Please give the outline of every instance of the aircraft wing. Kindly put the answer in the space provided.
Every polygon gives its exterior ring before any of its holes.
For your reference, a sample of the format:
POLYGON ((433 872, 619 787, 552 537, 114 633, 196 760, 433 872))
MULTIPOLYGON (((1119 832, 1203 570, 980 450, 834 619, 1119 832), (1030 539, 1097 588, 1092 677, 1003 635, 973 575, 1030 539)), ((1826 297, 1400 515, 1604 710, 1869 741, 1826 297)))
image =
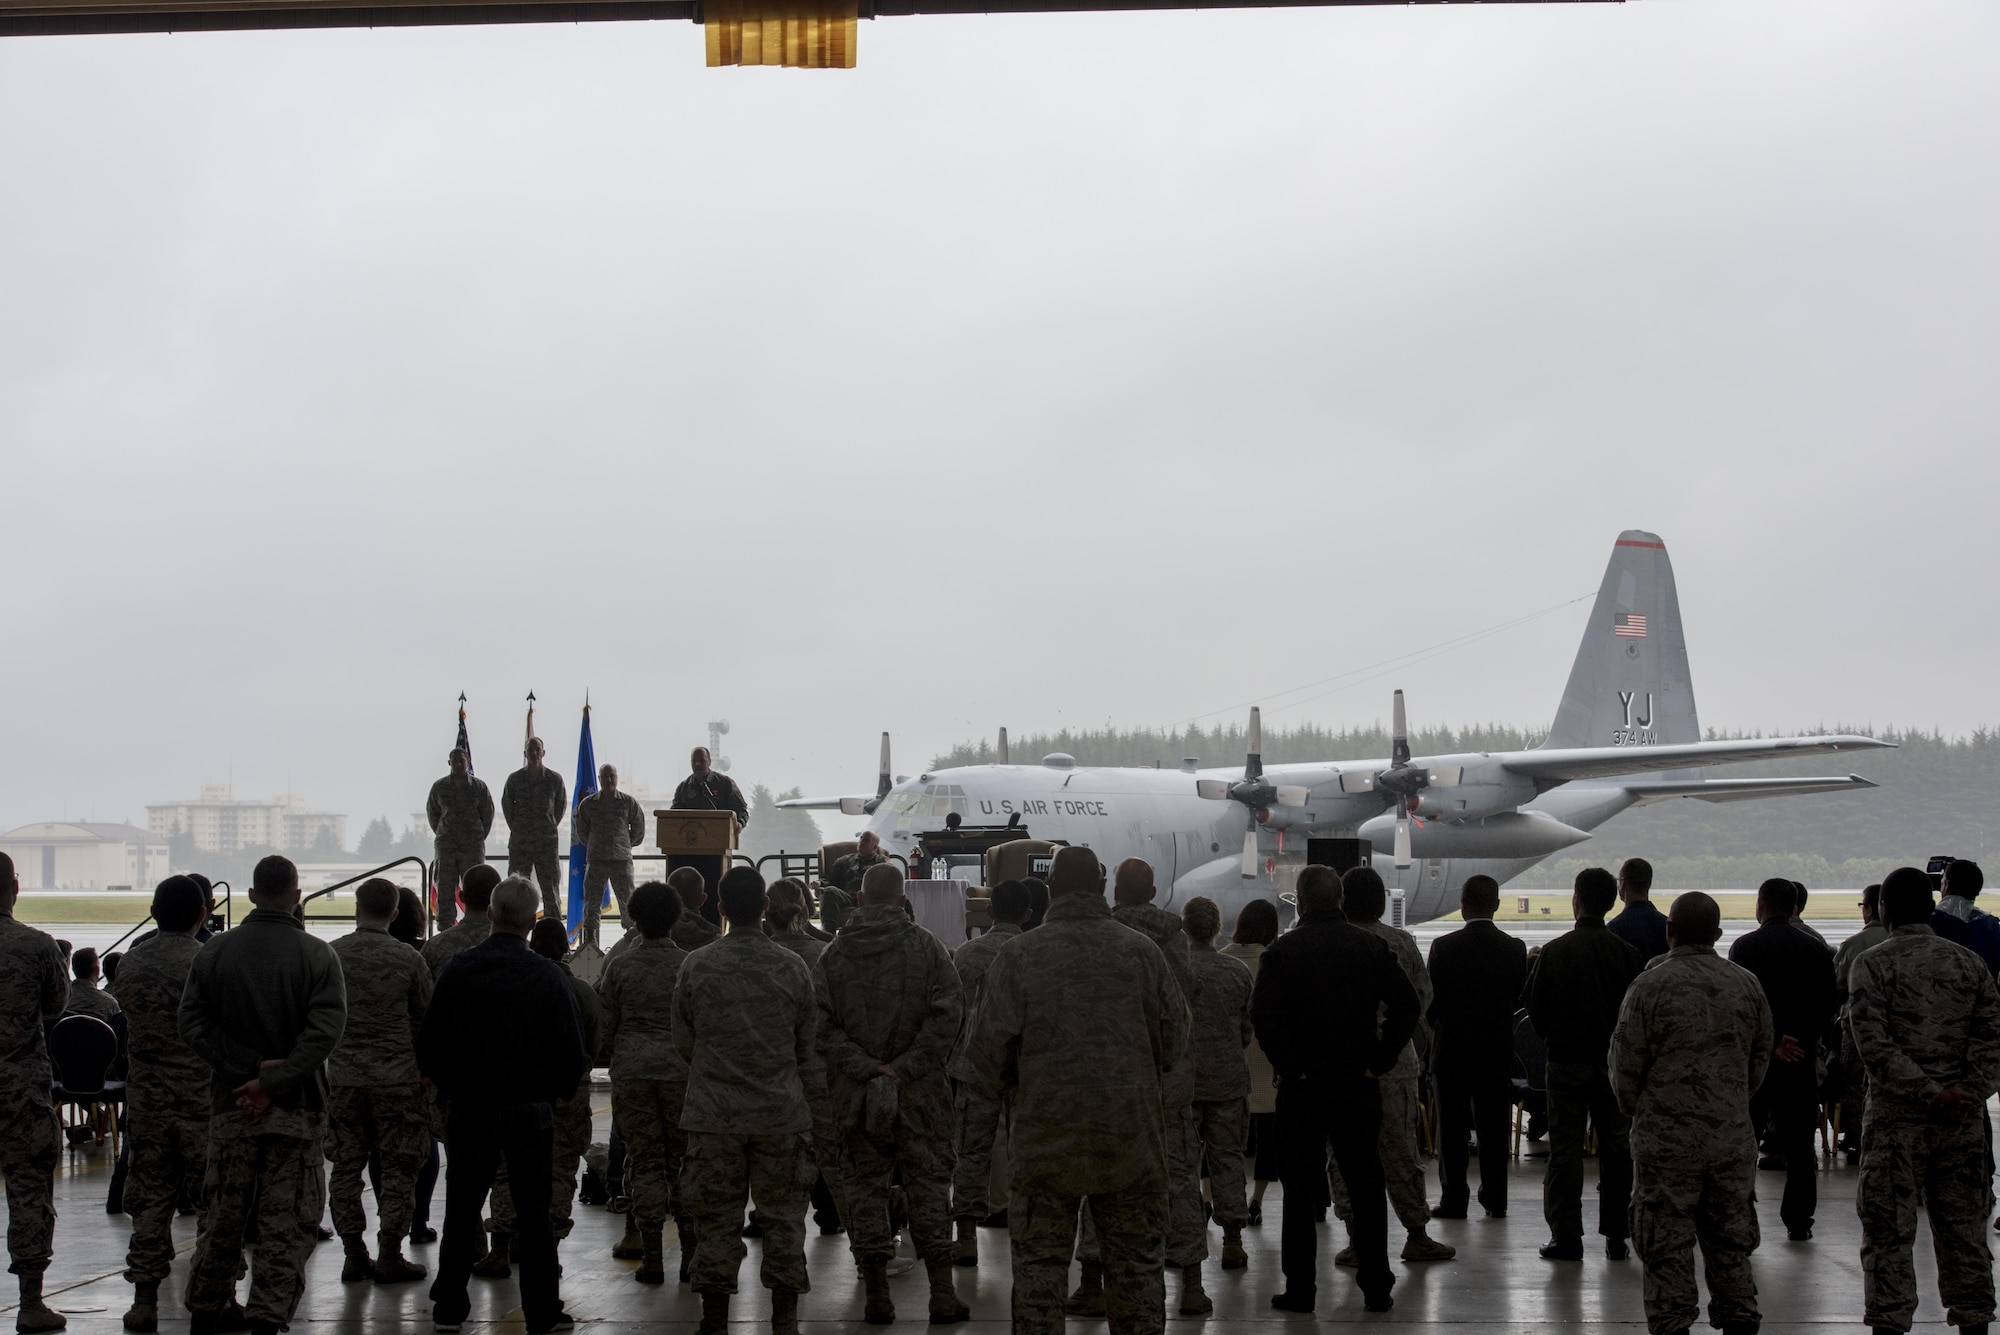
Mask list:
POLYGON ((1643 782, 1627 785, 1625 789, 1638 797, 1641 805, 1656 801, 1684 797, 1716 803, 1749 800, 1767 797, 1838 791, 1856 791, 1875 788, 1877 784, 1857 774, 1844 776, 1693 780, 1682 782, 1643 782))
POLYGON ((864 815, 865 805, 875 799, 875 793, 864 795, 803 797, 778 801, 775 805, 782 809, 838 809, 847 815, 864 815))
POLYGON ((1537 779, 1558 782, 1694 767, 1702 765, 1788 758, 1792 756, 1844 751, 1889 748, 1895 744, 1857 734, 1769 739, 1745 739, 1666 745, 1544 749, 1504 753, 1496 757, 1508 771, 1537 779))

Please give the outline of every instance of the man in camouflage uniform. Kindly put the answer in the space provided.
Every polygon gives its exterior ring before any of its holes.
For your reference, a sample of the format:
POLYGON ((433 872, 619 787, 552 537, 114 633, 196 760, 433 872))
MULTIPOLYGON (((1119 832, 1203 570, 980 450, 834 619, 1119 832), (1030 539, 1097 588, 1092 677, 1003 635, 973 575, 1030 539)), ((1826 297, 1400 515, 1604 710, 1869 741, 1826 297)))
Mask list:
MULTIPOLYGON (((1455 1248, 1428 1237, 1427 1225, 1431 1216, 1426 1194, 1424 1162, 1417 1144, 1417 1116, 1422 1065, 1414 1038, 1403 1047, 1393 1068, 1379 1076, 1382 1107, 1380 1151, 1390 1203, 1408 1233, 1400 1258, 1407 1262, 1449 1261, 1455 1257, 1455 1248)), ((1386 885, 1371 867, 1359 866, 1342 876, 1343 910, 1351 923, 1387 943, 1419 999, 1420 1017, 1428 1011, 1434 994, 1427 968, 1411 934, 1381 922, 1387 901, 1386 885)), ((1352 1208, 1337 1163, 1328 1170, 1337 1217, 1351 1224, 1352 1208)), ((1336 1264, 1356 1265, 1352 1240, 1335 1258, 1336 1264)))
POLYGON ((956 1154, 951 1205, 957 1232, 956 1264, 977 1266, 977 1226, 994 1208, 989 1198, 993 1156, 998 1128, 1006 1112, 1003 1102, 989 1099, 979 1088, 968 1050, 986 974, 1001 947, 1020 934, 1031 909, 1026 889, 1019 881, 1008 880, 993 888, 988 906, 993 925, 988 931, 958 946, 951 956, 961 985, 962 1022, 960 1036, 947 1068, 953 1086, 956 1154))
POLYGON ((50 936, 13 919, 19 884, 11 858, 0 852, 0 1127, 0 1172, 6 1183, 10 1269, 19 1279, 20 1301, 16 1322, 18 1332, 63 1330, 66 1319, 48 1308, 42 1298, 42 1277, 51 1259, 54 1223, 53 1176, 59 1156, 59 1123, 48 1101, 53 1073, 46 1049, 43 1024, 60 1016, 68 999, 68 979, 59 948, 50 936))
POLYGON ((599 768, 599 791, 582 799, 572 818, 572 841, 585 844, 586 862, 582 886, 585 907, 578 944, 597 946, 605 885, 609 883, 623 921, 634 885, 632 849, 645 841, 645 816, 636 799, 618 790, 618 771, 609 763, 599 768))
POLYGON ((681 1128, 688 1088, 688 1064, 674 1044, 672 1013, 676 983, 687 954, 672 940, 672 931, 685 912, 678 896, 666 884, 651 882, 637 888, 630 902, 633 928, 621 941, 638 941, 609 960, 599 986, 603 1004, 601 1048, 612 1079, 613 1124, 626 1146, 625 1182, 643 1263, 634 1278, 649 1285, 665 1283, 663 1226, 670 1216, 676 1219, 681 1251, 680 1278, 685 1283, 691 1276, 695 1237, 694 1221, 675 1191, 686 1157, 688 1134, 681 1128))
POLYGON ((114 995, 100 988, 101 966, 98 951, 83 947, 72 954, 70 965, 72 979, 66 1013, 88 1015, 108 1023, 121 1012, 121 1007, 114 995))
POLYGON ((561 919, 558 828, 568 809, 567 790, 561 775, 544 764, 545 749, 541 738, 530 738, 524 748, 524 767, 510 774, 503 785, 500 809, 508 827, 508 874, 526 876, 532 872, 542 896, 544 917, 561 919))
POLYGON ((1984 1105, 2000 1085, 2000 994, 1980 957, 1935 935, 1928 924, 1933 908, 1929 878, 1914 867, 1892 871, 1882 884, 1881 910, 1891 938, 1852 961, 1848 1025, 1868 1078, 1857 1205, 1863 1228, 1861 1256, 1866 1321, 1878 1332, 1908 1332, 1918 1298, 1912 1257, 1919 1197, 1928 1211, 1946 1320, 1965 1332, 1983 1331, 1995 1314, 1995 1291, 1986 1223, 1993 1213, 1991 1130, 1984 1105))
POLYGON ((490 905, 492 894, 502 878, 498 868, 482 863, 466 870, 462 875, 461 890, 466 910, 461 921, 429 938, 421 947, 421 956, 434 981, 456 955, 485 941, 491 933, 490 905))
POLYGON ((494 804, 488 787, 471 773, 469 755, 456 747, 448 755, 449 774, 433 783, 426 802, 427 819, 434 836, 435 863, 433 880, 437 920, 442 928, 449 928, 457 920, 458 910, 454 897, 467 870, 485 861, 484 845, 494 820, 494 804))
POLYGON ((128 1332, 157 1331, 159 1284, 169 1275, 174 1255, 172 1224, 181 1199, 198 1199, 207 1154, 211 1072, 207 1063, 179 1036, 177 1018, 189 971, 200 946, 193 934, 205 916, 206 895, 190 877, 173 875, 156 887, 151 906, 158 933, 133 947, 121 961, 114 989, 128 1018, 127 1137, 131 1158, 124 1203, 132 1225, 125 1278, 135 1286, 134 1304, 122 1321, 128 1332))
POLYGON ((1192 1109, 1200 1150, 1206 1161, 1214 1218, 1224 1229, 1223 1269, 1242 1269, 1248 1264, 1240 1233, 1248 1220, 1244 1159, 1249 1130, 1250 1073, 1246 1049, 1255 1037, 1250 1012, 1255 977, 1240 960, 1218 953, 1213 944, 1221 928, 1220 910, 1213 900, 1197 896, 1186 903, 1182 926, 1190 942, 1190 965, 1201 988, 1193 1009, 1188 1063, 1193 1083, 1192 1109))
POLYGON ((1634 1171, 1631 1221, 1634 1246, 1645 1268, 1643 1295, 1651 1335, 1676 1335, 1691 1328, 1700 1313, 1692 1250, 1700 1243, 1710 1297, 1709 1322, 1727 1335, 1752 1335, 1761 1324, 1749 1258, 1761 1239, 1754 1203, 1757 1158, 1750 1099, 1768 1071, 1774 1044, 1771 1007, 1756 976, 1718 956, 1713 945, 1720 933, 1720 909, 1709 895, 1691 891, 1676 898, 1666 922, 1670 949, 1632 983, 1623 1000, 1608 1055, 1611 1086, 1620 1108, 1631 1117, 1630 1142, 1634 1171))
POLYGON ((672 927, 672 940, 684 951, 690 952, 713 941, 721 934, 719 928, 708 920, 702 911, 708 900, 708 894, 702 873, 693 867, 680 867, 667 874, 666 883, 675 893, 682 907, 672 927))
MULTIPOLYGON (((1183 1060, 1163 1082, 1168 1174, 1168 1221, 1165 1248, 1166 1265, 1180 1269, 1182 1280, 1179 1309, 1182 1315, 1201 1315, 1213 1310, 1202 1283, 1201 1268, 1207 1254, 1206 1220, 1201 1190, 1201 1153, 1193 1106, 1193 1078, 1190 1064, 1183 1060)), ((1191 1016, 1201 985, 1191 966, 1189 944, 1178 917, 1151 904, 1157 893, 1151 865, 1135 857, 1121 863, 1114 874, 1112 918, 1154 941, 1165 957, 1191 1016)), ((1074 1315, 1104 1315, 1105 1305, 1093 1214, 1084 1208, 1078 1253, 1083 1275, 1067 1309, 1074 1315)))
POLYGON ((179 1012, 179 1033, 212 1067, 210 1138, 202 1244, 197 1251, 187 1295, 195 1335, 210 1335, 231 1304, 250 1211, 255 1210, 258 1231, 247 1312, 253 1335, 270 1335, 287 1327, 302 1290, 304 1268, 325 1203, 323 1152, 328 1096, 324 1064, 342 1036, 348 1007, 338 958, 328 944, 309 935, 295 912, 300 901, 296 867, 275 854, 257 863, 249 898, 255 907, 234 929, 214 937, 195 955, 179 1012))
POLYGON ((968 1046, 979 1087, 988 1100, 1012 1093, 1010 1231, 1013 1254, 1012 1318, 1015 1335, 1060 1335, 1064 1327, 1066 1282, 1081 1204, 1088 1201, 1096 1222, 1112 1335, 1159 1335, 1166 1319, 1163 1274, 1168 1188, 1165 1083, 1185 1055, 1189 1021, 1186 1003, 1163 951, 1115 922, 1103 896, 1104 872, 1091 850, 1067 846, 1056 853, 1049 878, 1051 902, 1042 926, 1003 945, 988 970, 968 1046))
POLYGON ((889 857, 881 851, 879 836, 873 830, 864 830, 859 837, 855 851, 837 858, 821 876, 821 924, 827 931, 837 933, 846 916, 858 903, 863 877, 872 867, 890 862, 889 857))
POLYGON ((422 957, 387 932, 400 901, 397 885, 376 877, 355 891, 356 930, 333 943, 348 996, 348 1023, 328 1064, 330 1091, 330 1200, 335 1229, 346 1251, 342 1281, 404 1282, 424 1277, 426 1268, 402 1257, 401 1242, 410 1230, 416 1179, 430 1146, 430 1113, 417 1064, 415 1040, 431 996, 432 977, 422 957), (371 1154, 379 1156, 377 1255, 371 1258, 366 1244, 362 1178, 371 1154))
POLYGON ((876 1325, 894 1322, 887 1267, 896 1246, 889 1201, 892 1181, 900 1171, 914 1244, 926 1264, 930 1283, 929 1314, 933 1325, 963 1320, 971 1315, 954 1290, 951 1221, 951 1089, 945 1069, 960 1023, 960 980, 942 943, 906 915, 903 874, 895 866, 876 866, 864 877, 862 902, 821 956, 815 974, 819 1011, 818 1044, 841 1143, 842 1213, 865 1286, 865 1320, 876 1325))
POLYGON ((763 1229, 762 1282, 771 1292, 774 1335, 797 1335, 797 1297, 810 1289, 804 1255, 804 1217, 812 1171, 812 1116, 803 1076, 815 1062, 816 1005, 812 975, 798 955, 764 936, 760 926, 767 904, 763 879, 752 868, 736 867, 723 876, 718 893, 731 931, 683 962, 674 993, 672 1038, 689 1071, 682 1126, 689 1136, 682 1186, 698 1232, 692 1280, 704 1303, 699 1335, 726 1335, 730 1300, 746 1250, 740 1235, 746 1202, 754 1197, 763 1229))

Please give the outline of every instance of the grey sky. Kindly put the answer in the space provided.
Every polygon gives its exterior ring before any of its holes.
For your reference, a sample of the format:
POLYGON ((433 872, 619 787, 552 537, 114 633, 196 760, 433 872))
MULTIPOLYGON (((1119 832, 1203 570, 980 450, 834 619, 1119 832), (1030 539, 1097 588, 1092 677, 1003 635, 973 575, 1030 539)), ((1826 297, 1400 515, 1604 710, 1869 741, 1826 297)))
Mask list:
MULTIPOLYGON (((1992 722, 1996 356, 2000 9, 1981 3, 1658 0, 1654 3, 880 20, 863 26, 857 71, 703 70, 700 32, 684 24, 35 39, 0 42, 0 431, 8 495, 6 738, 0 828, 54 816, 118 818, 232 773, 240 796, 296 789, 318 806, 403 823, 441 769, 461 688, 487 778, 515 763, 523 694, 538 692, 553 761, 573 768, 576 709, 591 688, 600 756, 656 788, 676 779, 708 716, 727 715, 738 777, 829 792, 870 788, 877 732, 894 731, 901 770, 996 725, 1167 724, 1591 592, 1620 528, 1657 530, 1675 558, 1703 721, 1724 728, 1992 722)), ((1372 721, 1401 684, 1419 720, 1547 722, 1585 615, 1585 605, 1270 720, 1372 721)))

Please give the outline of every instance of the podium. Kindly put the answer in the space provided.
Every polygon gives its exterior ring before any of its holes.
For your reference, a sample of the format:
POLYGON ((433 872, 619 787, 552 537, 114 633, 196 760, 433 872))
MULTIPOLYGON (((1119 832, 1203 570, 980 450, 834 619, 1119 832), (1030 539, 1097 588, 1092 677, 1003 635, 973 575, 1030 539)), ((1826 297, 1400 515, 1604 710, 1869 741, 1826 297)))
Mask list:
POLYGON ((656 842, 665 856, 668 873, 683 867, 690 867, 702 873, 709 899, 701 911, 702 916, 720 926, 718 884, 738 846, 738 828, 733 811, 712 809, 659 809, 654 812, 656 823, 656 842))

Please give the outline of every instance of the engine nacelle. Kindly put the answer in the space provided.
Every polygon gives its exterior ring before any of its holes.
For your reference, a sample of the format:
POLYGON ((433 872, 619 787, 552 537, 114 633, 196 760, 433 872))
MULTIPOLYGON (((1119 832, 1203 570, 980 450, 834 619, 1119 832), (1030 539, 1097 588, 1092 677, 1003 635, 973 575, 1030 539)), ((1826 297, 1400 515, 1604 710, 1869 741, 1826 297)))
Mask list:
POLYGON ((1511 813, 1538 794, 1532 782, 1464 783, 1448 787, 1434 786, 1419 790, 1413 814, 1426 820, 1473 821, 1503 813, 1511 813))
MULTIPOLYGON (((1460 823, 1436 820, 1413 820, 1411 828, 1411 855, 1418 859, 1475 857, 1490 859, 1539 858, 1589 839, 1590 835, 1541 812, 1512 811, 1460 823)), ((1378 849, 1391 846, 1396 818, 1392 811, 1376 817, 1360 825, 1357 836, 1372 841, 1378 849)))

